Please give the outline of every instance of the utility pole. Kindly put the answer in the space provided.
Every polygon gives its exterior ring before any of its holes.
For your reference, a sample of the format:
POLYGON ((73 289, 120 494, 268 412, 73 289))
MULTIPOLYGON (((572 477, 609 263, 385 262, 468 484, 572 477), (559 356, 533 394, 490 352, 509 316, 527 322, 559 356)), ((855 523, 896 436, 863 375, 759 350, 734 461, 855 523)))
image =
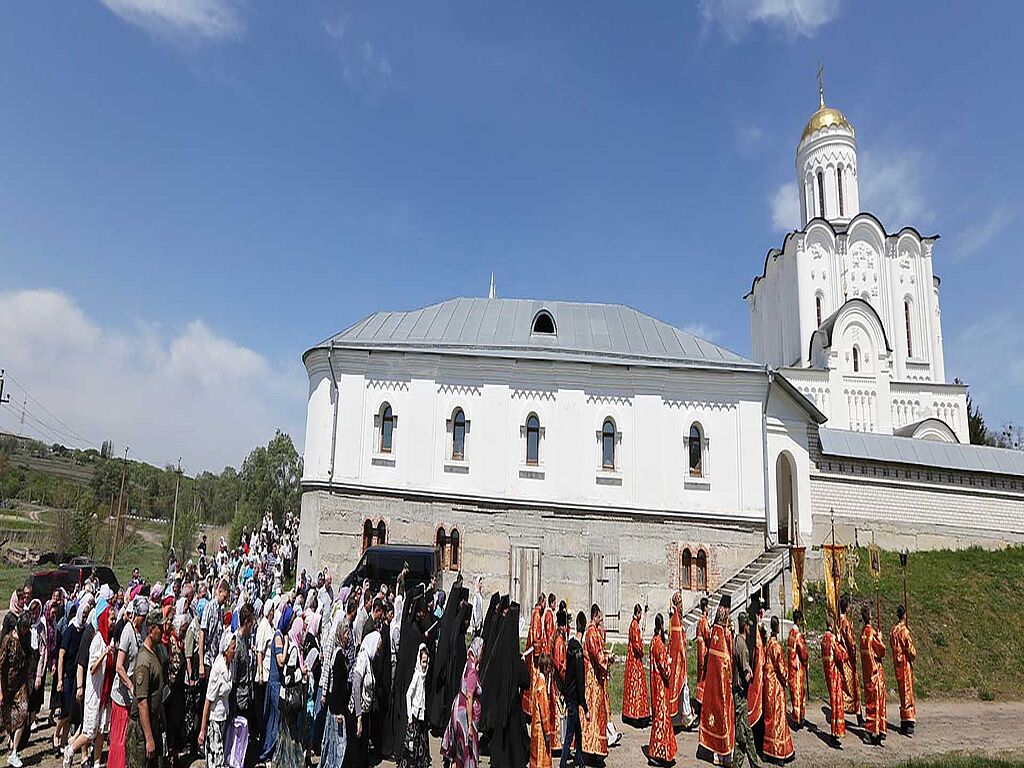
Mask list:
POLYGON ((24 436, 24 427, 26 412, 27 400, 26 396, 23 400, 23 405, 21 410, 19 430, 18 436, 20 437, 24 436))
POLYGON ((181 458, 179 456, 176 473, 176 479, 174 499, 172 521, 172 528, 170 548, 173 553, 174 546, 176 523, 179 488, 181 473, 181 458))
POLYGON ((118 498, 118 505, 117 516, 115 520, 112 542, 110 566, 113 567, 117 546, 118 535, 121 523, 122 513, 122 504, 124 495, 127 469, 127 457, 130 446, 126 446, 124 460, 120 490, 118 498))

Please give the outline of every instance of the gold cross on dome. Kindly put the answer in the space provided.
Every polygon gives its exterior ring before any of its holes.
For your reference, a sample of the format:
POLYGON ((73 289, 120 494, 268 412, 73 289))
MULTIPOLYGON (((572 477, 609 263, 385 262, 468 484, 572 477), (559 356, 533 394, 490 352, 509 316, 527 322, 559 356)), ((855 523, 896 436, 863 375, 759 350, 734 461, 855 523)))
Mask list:
POLYGON ((819 106, 824 108, 823 85, 823 67, 821 62, 819 59, 818 63, 817 76, 819 87, 819 106))

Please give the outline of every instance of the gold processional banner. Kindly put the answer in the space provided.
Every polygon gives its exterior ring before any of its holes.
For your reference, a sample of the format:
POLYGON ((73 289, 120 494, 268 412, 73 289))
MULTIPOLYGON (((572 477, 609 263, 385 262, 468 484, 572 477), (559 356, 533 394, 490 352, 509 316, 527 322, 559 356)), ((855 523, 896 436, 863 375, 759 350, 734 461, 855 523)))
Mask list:
POLYGON ((838 619, 839 613, 838 603, 840 590, 846 562, 846 545, 829 545, 823 544, 821 548, 823 555, 824 578, 826 590, 827 606, 830 615, 838 619))
POLYGON ((798 609, 802 610, 802 595, 804 579, 804 572, 806 548, 802 546, 793 546, 791 549, 791 574, 793 606, 794 610, 798 609))
POLYGON ((872 577, 877 580, 881 577, 881 571, 880 556, 881 552, 880 547, 874 544, 868 545, 869 559, 869 566, 872 577))

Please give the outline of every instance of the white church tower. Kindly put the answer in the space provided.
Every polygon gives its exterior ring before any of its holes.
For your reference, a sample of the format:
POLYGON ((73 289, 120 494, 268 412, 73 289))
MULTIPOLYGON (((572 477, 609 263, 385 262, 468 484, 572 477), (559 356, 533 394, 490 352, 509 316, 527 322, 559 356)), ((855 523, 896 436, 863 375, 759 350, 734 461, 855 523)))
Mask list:
POLYGON ((825 105, 823 83, 819 64, 819 108, 810 118, 804 130, 797 148, 796 166, 801 210, 801 223, 804 228, 816 216, 835 223, 847 223, 860 212, 857 176, 857 149, 854 129, 841 111, 825 105))
POLYGON ((779 370, 826 414, 832 428, 968 442, 965 386, 946 383, 939 299, 939 279, 932 271, 933 247, 939 236, 923 236, 910 225, 890 233, 875 215, 861 210, 858 183, 857 145, 854 127, 841 111, 826 105, 819 66, 819 105, 805 126, 796 148, 796 171, 801 214, 800 228, 787 234, 781 248, 768 251, 762 275, 756 277, 746 298, 751 312, 752 358, 779 370))

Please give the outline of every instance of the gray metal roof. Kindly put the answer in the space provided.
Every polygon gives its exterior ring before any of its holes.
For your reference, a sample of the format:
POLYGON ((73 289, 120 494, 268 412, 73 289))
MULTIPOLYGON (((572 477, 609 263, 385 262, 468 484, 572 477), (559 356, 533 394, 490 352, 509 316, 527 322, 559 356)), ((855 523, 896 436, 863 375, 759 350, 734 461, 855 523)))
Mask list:
POLYGON ((958 444, 873 433, 857 432, 827 428, 818 428, 822 451, 826 455, 926 466, 937 468, 1019 476, 1024 476, 1024 452, 985 446, 958 444))
POLYGON ((670 367, 720 367, 760 370, 764 367, 729 350, 624 305, 509 299, 456 298, 408 312, 377 312, 315 346, 372 350, 417 351, 445 354, 652 365, 670 367), (543 309, 554 318, 556 334, 532 333, 534 318, 543 309))

